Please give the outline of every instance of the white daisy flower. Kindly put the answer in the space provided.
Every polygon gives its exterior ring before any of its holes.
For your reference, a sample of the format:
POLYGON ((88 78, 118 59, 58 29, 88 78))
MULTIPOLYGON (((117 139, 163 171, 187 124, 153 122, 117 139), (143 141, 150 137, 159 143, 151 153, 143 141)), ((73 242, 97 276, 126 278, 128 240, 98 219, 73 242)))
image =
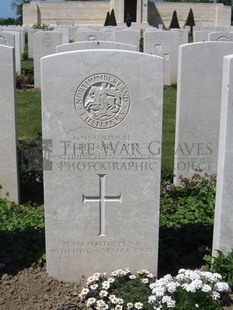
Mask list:
POLYGON ((136 275, 131 275, 130 274, 129 279, 133 280, 137 278, 136 275))
POLYGON ((146 278, 145 278, 141 280, 143 284, 144 283, 145 284, 149 283, 149 280, 146 278))
POLYGON ((150 274, 150 272, 146 270, 140 270, 136 272, 140 275, 146 274, 150 274))
POLYGON ((109 290, 110 285, 111 284, 107 281, 104 281, 102 284, 103 289, 107 290, 108 288, 109 290))
POLYGON ((135 309, 143 309, 143 304, 140 302, 136 302, 134 305, 135 309))
POLYGON ((92 297, 88 299, 86 303, 86 304, 88 307, 92 305, 96 302, 96 298, 92 297))
POLYGON ((99 294, 99 296, 103 298, 107 296, 108 294, 109 293, 105 290, 101 290, 99 294))
POLYGON ((98 300, 96 303, 97 308, 96 306, 96 308, 101 309, 108 309, 108 305, 102 300, 98 300))
POLYGON ((96 290, 98 288, 98 284, 94 284, 90 286, 91 291, 92 290, 96 290))
POLYGON ((80 298, 84 298, 89 292, 89 289, 87 288, 83 288, 80 294, 79 295, 80 298))
POLYGON ((111 303, 116 304, 117 302, 117 297, 115 295, 111 295, 110 294, 109 299, 111 302, 111 303))
POLYGON ((133 303, 129 302, 131 303, 127 303, 127 309, 132 309, 134 307, 133 303))
POLYGON ((121 304, 120 305, 124 303, 124 300, 121 298, 117 298, 117 304, 121 304))

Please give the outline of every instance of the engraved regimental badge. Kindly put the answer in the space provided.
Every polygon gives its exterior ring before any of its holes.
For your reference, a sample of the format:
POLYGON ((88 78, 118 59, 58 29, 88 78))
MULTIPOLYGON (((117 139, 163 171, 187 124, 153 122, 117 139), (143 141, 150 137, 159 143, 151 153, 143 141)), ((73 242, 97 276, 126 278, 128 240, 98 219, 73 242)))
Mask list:
POLYGON ((130 105, 130 100, 128 91, 126 85, 118 78, 112 75, 108 74, 96 74, 89 77, 82 82, 78 87, 75 94, 75 107, 76 111, 84 123, 94 128, 99 129, 105 129, 113 127, 117 125, 122 122, 128 113, 130 105))
POLYGON ((217 40, 218 41, 229 41, 229 38, 223 35, 223 36, 218 37, 217 40))
POLYGON ((53 43, 49 35, 47 34, 46 34, 43 39, 43 43, 42 41, 44 47, 47 49, 53 48, 52 47, 53 43))

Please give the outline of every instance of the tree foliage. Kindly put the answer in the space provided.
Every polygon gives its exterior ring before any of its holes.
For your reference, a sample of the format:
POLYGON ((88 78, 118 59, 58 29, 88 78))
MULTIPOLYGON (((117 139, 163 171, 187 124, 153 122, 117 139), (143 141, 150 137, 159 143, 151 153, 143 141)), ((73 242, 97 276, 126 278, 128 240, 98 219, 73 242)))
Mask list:
POLYGON ((109 10, 106 15, 106 17, 105 21, 104 26, 109 26, 110 24, 110 15, 109 10))
POLYGON ((187 19, 185 23, 185 26, 190 26, 190 33, 192 37, 193 31, 193 26, 195 26, 195 23, 194 16, 192 8, 191 8, 188 15, 187 19))
POLYGON ((26 3, 30 3, 30 1, 28 0, 12 0, 11 6, 13 10, 15 10, 17 17, 17 21, 21 23, 22 23, 22 14, 23 4, 26 3))
POLYGON ((117 24, 115 16, 114 9, 112 9, 110 15, 110 25, 113 26, 117 26, 117 24))
POLYGON ((9 18, 0 18, 0 25, 14 25, 18 24, 18 20, 17 19, 8 17, 9 18))
POLYGON ((170 28, 169 26, 170 30, 172 28, 180 28, 179 21, 178 20, 177 13, 178 12, 174 11, 172 17, 171 23, 170 24, 170 28))

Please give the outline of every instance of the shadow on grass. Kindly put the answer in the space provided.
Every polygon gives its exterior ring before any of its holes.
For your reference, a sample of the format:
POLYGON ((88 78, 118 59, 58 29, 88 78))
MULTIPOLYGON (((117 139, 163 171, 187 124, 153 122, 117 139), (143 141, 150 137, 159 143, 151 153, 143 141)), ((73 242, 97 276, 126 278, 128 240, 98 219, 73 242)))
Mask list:
POLYGON ((0 263, 5 264, 5 267, 0 270, 0 277, 2 273, 15 274, 19 271, 30 266, 41 258, 45 252, 45 236, 44 231, 40 231, 33 228, 22 231, 16 231, 10 232, 0 231, 0 242, 1 246, 0 255, 0 263))
POLYGON ((43 185, 43 168, 42 145, 42 140, 40 135, 38 135, 38 139, 34 140, 18 140, 18 155, 20 187, 20 200, 21 204, 29 203, 30 205, 35 203, 35 204, 39 205, 43 204, 44 200, 43 185))
POLYGON ((180 268, 186 268, 193 269, 200 268, 203 264, 203 257, 205 253, 206 255, 205 249, 211 249, 212 245, 213 225, 205 225, 201 224, 190 224, 184 225, 180 228, 176 229, 172 228, 160 227, 159 250, 159 264, 158 269, 159 273, 158 276, 160 277, 166 274, 176 275, 180 268))
POLYGON ((21 204, 27 204, 27 203, 31 205, 31 204, 42 205, 44 202, 44 198, 43 183, 39 182, 41 183, 33 182, 35 183, 29 182, 20 182, 20 198, 21 204))
MULTIPOLYGON (((176 275, 180 268, 188 268, 193 269, 200 268, 203 264, 202 258, 205 253, 200 251, 200 249, 207 248, 211 249, 213 228, 212 226, 205 226, 201 224, 189 224, 177 229, 160 227, 159 254, 159 272, 158 277, 161 277, 166 274, 176 275)), ((40 259, 45 252, 45 236, 44 231, 39 231, 35 229, 28 229, 22 232, 0 232, 0 242, 1 246, 0 257, 0 263, 3 262, 6 266, 0 273, 14 274, 23 269, 29 267, 40 259)))

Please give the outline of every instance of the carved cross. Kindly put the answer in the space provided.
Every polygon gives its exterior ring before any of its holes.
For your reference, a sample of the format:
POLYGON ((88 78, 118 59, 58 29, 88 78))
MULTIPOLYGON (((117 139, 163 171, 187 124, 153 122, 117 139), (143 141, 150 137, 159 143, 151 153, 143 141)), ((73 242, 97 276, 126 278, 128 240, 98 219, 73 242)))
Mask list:
POLYGON ((121 194, 117 196, 106 196, 105 193, 105 179, 106 175, 102 174, 98 174, 99 178, 99 195, 97 196, 85 196, 83 193, 82 198, 83 205, 86 202, 99 202, 99 235, 101 236, 105 236, 105 203, 108 202, 117 202, 121 203, 121 194))

